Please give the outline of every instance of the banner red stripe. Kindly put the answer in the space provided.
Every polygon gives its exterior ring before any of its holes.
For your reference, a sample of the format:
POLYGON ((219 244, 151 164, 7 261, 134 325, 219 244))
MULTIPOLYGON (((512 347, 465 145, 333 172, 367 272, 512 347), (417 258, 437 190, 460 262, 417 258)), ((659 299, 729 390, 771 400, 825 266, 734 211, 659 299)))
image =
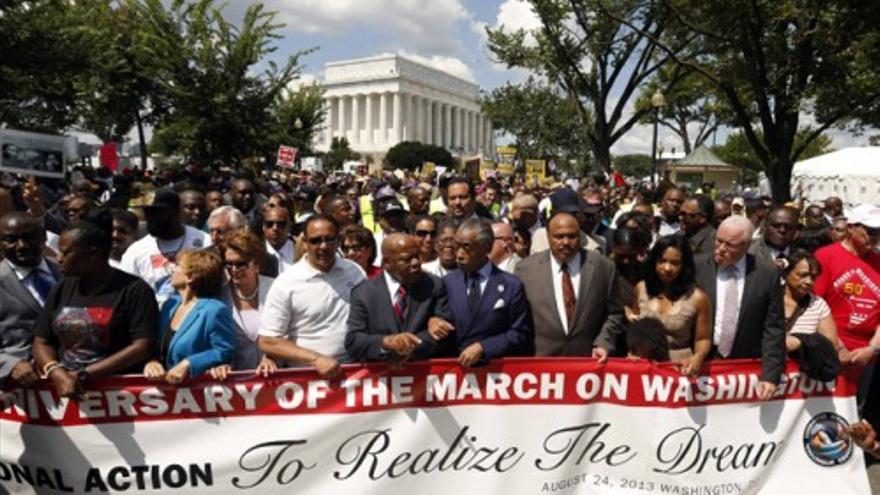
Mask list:
MULTIPOLYGON (((502 407, 512 405, 584 405, 602 403, 633 407, 681 408, 757 401, 754 391, 760 376, 760 361, 733 360, 708 363, 703 374, 695 378, 681 376, 675 364, 613 359, 604 364, 585 358, 510 358, 496 361, 481 369, 463 369, 453 360, 437 360, 412 363, 402 369, 393 371, 385 364, 352 365, 344 367, 343 378, 330 381, 321 380, 311 369, 289 369, 264 380, 247 372, 234 373, 225 383, 202 377, 177 387, 149 381, 140 376, 114 377, 94 382, 79 402, 59 399, 46 380, 35 389, 8 393, 0 400, 0 420, 32 424, 65 426, 140 421, 155 421, 263 415, 346 414, 397 409, 482 405, 502 407)), ((833 384, 818 383, 799 374, 797 363, 789 362, 775 400, 796 400, 808 397, 846 397, 855 395, 855 378, 842 376, 833 384)))

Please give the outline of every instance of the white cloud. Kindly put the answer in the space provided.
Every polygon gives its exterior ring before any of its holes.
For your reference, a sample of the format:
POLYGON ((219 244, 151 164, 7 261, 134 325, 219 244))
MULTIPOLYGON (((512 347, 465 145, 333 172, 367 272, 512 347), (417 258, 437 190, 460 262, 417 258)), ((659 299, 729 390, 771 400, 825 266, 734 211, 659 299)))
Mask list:
POLYGON ((470 18, 470 14, 459 0, 268 0, 267 8, 278 11, 280 19, 287 24, 287 29, 297 32, 333 34, 361 29, 379 29, 395 36, 397 42, 419 50, 441 52, 452 52, 459 46, 457 38, 453 34, 457 23, 470 18))
POLYGON ((537 15, 533 10, 529 2, 522 0, 506 0, 499 8, 496 20, 496 27, 503 25, 506 30, 515 31, 519 29, 523 29, 529 31, 541 27, 541 22, 537 15))

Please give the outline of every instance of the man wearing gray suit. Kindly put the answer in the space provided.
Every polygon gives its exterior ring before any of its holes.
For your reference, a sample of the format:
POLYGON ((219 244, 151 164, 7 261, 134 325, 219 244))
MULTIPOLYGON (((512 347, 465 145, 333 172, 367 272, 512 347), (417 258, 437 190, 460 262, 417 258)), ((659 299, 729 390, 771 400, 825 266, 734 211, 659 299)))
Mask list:
POLYGON ((709 297, 713 319, 713 346, 712 357, 725 359, 758 358, 762 359, 762 374, 757 394, 762 401, 773 397, 783 372, 786 354, 783 303, 783 291, 778 268, 772 263, 758 259, 753 255, 747 253, 752 235, 753 225, 744 217, 732 216, 722 222, 717 232, 714 253, 697 257, 695 261, 697 285, 703 289, 709 297))
POLYGON ((604 361, 614 351, 623 316, 615 265, 596 251, 589 251, 582 248, 579 237, 580 229, 579 222, 570 208, 555 212, 548 225, 549 250, 534 254, 523 260, 517 265, 515 273, 522 280, 531 309, 535 338, 536 356, 591 356, 604 361))
POLYGON ((373 279, 363 282, 352 290, 347 332, 345 339, 346 350, 351 357, 360 361, 399 361, 426 359, 435 356, 448 341, 443 339, 452 331, 444 286, 440 279, 421 271, 418 242, 410 235, 395 233, 384 238, 382 243, 383 261, 383 274, 373 279))
POLYGON ((10 380, 21 386, 31 386, 37 381, 39 373, 31 362, 31 349, 34 323, 41 311, 50 290, 61 277, 60 269, 56 264, 43 258, 42 251, 45 241, 45 232, 40 221, 28 216, 22 212, 11 212, 0 218, 0 250, 4 258, 0 263, 0 388, 10 380))

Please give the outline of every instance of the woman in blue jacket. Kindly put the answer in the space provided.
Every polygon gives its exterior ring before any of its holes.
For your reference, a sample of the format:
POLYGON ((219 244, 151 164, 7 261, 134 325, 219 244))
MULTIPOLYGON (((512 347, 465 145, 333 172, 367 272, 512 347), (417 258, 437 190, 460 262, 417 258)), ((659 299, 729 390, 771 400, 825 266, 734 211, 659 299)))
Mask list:
POLYGON ((145 377, 152 380, 163 380, 174 385, 189 377, 197 376, 218 365, 229 363, 235 358, 236 344, 234 327, 230 307, 217 298, 223 284, 222 265, 219 255, 210 251, 181 251, 177 256, 177 265, 171 276, 171 284, 178 292, 163 304, 160 312, 158 338, 158 357, 147 363, 144 369, 145 377))

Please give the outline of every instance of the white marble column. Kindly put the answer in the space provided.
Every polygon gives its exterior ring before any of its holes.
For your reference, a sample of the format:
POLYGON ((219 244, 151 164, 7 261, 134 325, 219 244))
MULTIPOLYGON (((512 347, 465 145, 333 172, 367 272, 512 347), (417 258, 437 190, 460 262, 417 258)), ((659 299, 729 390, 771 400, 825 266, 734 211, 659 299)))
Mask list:
POLYGON ((423 120, 422 122, 423 114, 423 98, 417 95, 413 95, 412 103, 413 101, 413 140, 421 142, 423 141, 422 132, 423 134, 423 120))
POLYGON ((393 93, 392 129, 392 133, 391 141, 395 144, 402 140, 402 108, 401 93, 393 93))
POLYGON ((349 97, 343 96, 338 98, 338 129, 337 134, 340 139, 344 137, 347 139, 346 109, 348 98, 349 97))
POLYGON ((464 148, 464 115, 465 113, 463 108, 459 107, 455 107, 455 142, 455 146, 462 149, 464 148))
POLYGON ((482 118, 482 114, 479 112, 475 112, 475 143, 474 147, 476 152, 483 153, 482 139, 483 137, 482 118))
POLYGON ((351 98, 351 126, 349 142, 352 144, 360 144, 361 140, 360 106, 361 95, 353 95, 351 98))
POLYGON ((443 138, 442 115, 442 104, 436 100, 433 104, 435 108, 433 114, 433 128, 434 132, 433 141, 434 145, 443 146, 443 138))
POLYGON ((425 123, 426 127, 425 132, 425 142, 428 144, 436 144, 434 140, 434 130, 433 121, 434 117, 433 106, 433 101, 427 98, 425 107, 426 109, 426 114, 425 123))
POLYGON ((378 130, 379 132, 377 140, 380 143, 384 143, 388 141, 387 102, 387 94, 384 92, 379 95, 379 119, 378 130))
POLYGON ((443 121, 440 127, 443 132, 443 146, 447 148, 452 147, 452 113, 450 110, 448 102, 441 105, 443 108, 443 121))
POLYGON ((335 110, 336 98, 331 97, 326 100, 326 106, 325 113, 326 117, 325 128, 325 135, 324 142, 329 146, 332 142, 333 133, 334 129, 334 114, 335 110))
POLYGON ((475 116, 473 111, 466 110, 466 149, 472 152, 474 149, 474 126, 475 116))
POLYGON ((365 96, 365 123, 364 128, 365 140, 365 144, 372 144, 374 141, 374 133, 375 129, 374 122, 374 117, 373 104, 374 94, 368 92, 365 96))

